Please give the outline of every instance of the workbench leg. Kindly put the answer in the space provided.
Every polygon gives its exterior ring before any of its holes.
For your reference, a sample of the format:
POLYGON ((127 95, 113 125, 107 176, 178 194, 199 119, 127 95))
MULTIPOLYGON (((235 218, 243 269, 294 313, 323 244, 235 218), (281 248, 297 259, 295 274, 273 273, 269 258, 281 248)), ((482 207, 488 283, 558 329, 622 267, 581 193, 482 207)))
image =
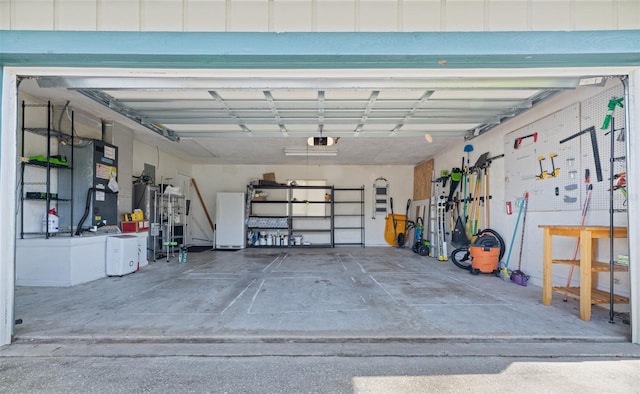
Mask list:
POLYGON ((542 301, 544 305, 550 305, 552 298, 552 241, 550 229, 544 227, 543 232, 543 284, 542 301))
MULTIPOLYGON (((598 240, 592 238, 592 246, 591 251, 592 249, 591 258, 591 262, 598 261, 597 258, 597 250, 598 240)), ((593 272, 593 269, 591 277, 592 279, 591 285, 591 289, 597 289, 598 287, 598 280, 599 272, 593 272)))
POLYGON ((593 254, 593 248, 591 232, 587 230, 582 230, 580 233, 580 318, 585 321, 590 321, 591 317, 591 298, 592 282, 591 261, 593 254))

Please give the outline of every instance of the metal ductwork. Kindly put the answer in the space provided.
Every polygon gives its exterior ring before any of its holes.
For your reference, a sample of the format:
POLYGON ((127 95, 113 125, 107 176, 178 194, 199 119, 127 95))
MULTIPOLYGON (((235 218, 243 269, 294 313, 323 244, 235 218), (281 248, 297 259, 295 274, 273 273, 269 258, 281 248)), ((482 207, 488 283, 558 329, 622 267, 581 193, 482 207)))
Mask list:
POLYGON ((111 142, 106 140, 107 136, 113 136, 113 131, 114 121, 112 120, 101 119, 101 141, 106 142, 111 142))

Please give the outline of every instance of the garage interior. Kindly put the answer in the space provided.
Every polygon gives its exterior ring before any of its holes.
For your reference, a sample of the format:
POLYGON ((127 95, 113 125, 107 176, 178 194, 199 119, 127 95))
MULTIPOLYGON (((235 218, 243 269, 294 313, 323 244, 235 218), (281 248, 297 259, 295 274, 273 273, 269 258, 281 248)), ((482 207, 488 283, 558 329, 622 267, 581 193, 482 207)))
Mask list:
MULTIPOLYGON (((373 188, 378 178, 390 179, 390 194, 395 200, 395 214, 405 214, 405 201, 412 199, 407 216, 426 215, 434 179, 461 162, 464 146, 475 145, 472 161, 489 145, 491 156, 500 156, 509 120, 527 116, 531 109, 577 93, 582 99, 621 85, 615 75, 594 81, 598 86, 580 86, 604 74, 506 76, 448 77, 408 70, 383 78, 374 74, 329 70, 320 77, 311 77, 312 72, 301 70, 296 73, 271 71, 250 79, 235 70, 217 76, 144 78, 115 76, 35 75, 20 80, 18 102, 54 103, 53 125, 67 126, 71 110, 76 134, 102 139, 105 121, 112 122, 111 143, 122 141, 121 132, 130 146, 119 145, 118 227, 124 214, 133 212, 133 183, 143 179, 146 163, 156 167, 154 184, 175 183, 179 179, 193 211, 179 221, 187 225, 185 242, 194 248, 183 265, 178 251, 150 255, 135 274, 96 278, 71 285, 21 286, 20 253, 17 258, 16 318, 23 322, 15 326, 15 341, 91 340, 235 340, 265 338, 288 340, 318 338, 362 341, 379 339, 550 340, 630 341, 628 309, 620 308, 612 325, 608 309, 594 306, 590 322, 580 320, 580 302, 572 297, 565 303, 557 292, 551 306, 542 305, 541 275, 534 275, 529 286, 519 286, 491 275, 474 275, 434 256, 419 256, 408 247, 398 248, 385 242, 388 202, 383 213, 375 214, 373 188), (216 193, 246 193, 248 184, 273 172, 277 182, 321 180, 341 188, 364 187, 362 247, 315 248, 313 244, 278 247, 243 244, 239 251, 216 248, 217 233, 208 228, 207 214, 216 224, 216 193), (416 168, 433 159, 428 179, 416 179, 416 168), (309 137, 331 137, 334 146, 309 146, 309 137), (222 188, 212 187, 211 175, 221 178, 222 188), (196 193, 189 180, 194 179, 200 190, 196 193), (417 184, 427 185, 426 191, 416 189, 417 184), (287 156, 284 151, 296 151, 297 156, 287 156)), ((510 245, 515 215, 507 216, 501 196, 493 206, 490 217, 510 245)), ((504 193, 503 173, 496 165, 491 194, 504 193)), ((112 236, 119 231, 108 225, 97 229, 97 236, 112 236)), ((542 264, 527 258, 528 250, 524 250, 525 268, 542 264)), ((599 210, 593 219, 606 224, 607 214, 599 210)), ((537 227, 530 227, 527 234, 542 233, 537 227)), ((561 244, 572 253, 574 242, 561 244)), ((533 223, 548 223, 533 214, 533 223)), ((43 242, 57 242, 61 233, 43 242)), ((618 215, 616 226, 627 221, 618 215)))

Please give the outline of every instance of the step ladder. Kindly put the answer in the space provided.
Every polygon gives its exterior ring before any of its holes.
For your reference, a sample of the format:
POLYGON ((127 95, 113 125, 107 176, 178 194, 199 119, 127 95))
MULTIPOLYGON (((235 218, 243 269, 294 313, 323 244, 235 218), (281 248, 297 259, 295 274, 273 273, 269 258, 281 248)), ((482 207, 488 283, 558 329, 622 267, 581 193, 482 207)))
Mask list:
POLYGON ((437 247, 438 243, 437 242, 438 237, 437 230, 437 199, 432 193, 429 203, 428 231, 431 247, 429 251, 429 256, 433 257, 438 254, 437 247))
POLYGON ((438 255, 437 257, 439 261, 447 261, 448 259, 447 241, 446 239, 447 235, 446 230, 446 213, 447 197, 444 192, 439 195, 437 205, 437 212, 438 222, 437 226, 438 232, 438 255))
POLYGON ((372 205, 373 209, 372 215, 372 219, 376 219, 377 215, 381 214, 386 217, 388 208, 390 192, 389 189, 389 183, 384 177, 379 177, 374 181, 373 186, 373 192, 372 205))
POLYGON ((447 235, 446 230, 446 211, 447 199, 446 192, 441 180, 439 179, 433 181, 432 196, 430 200, 429 223, 429 227, 430 241, 432 246, 431 250, 430 257, 436 257, 439 261, 444 261, 448 260, 448 251, 446 239, 447 235))

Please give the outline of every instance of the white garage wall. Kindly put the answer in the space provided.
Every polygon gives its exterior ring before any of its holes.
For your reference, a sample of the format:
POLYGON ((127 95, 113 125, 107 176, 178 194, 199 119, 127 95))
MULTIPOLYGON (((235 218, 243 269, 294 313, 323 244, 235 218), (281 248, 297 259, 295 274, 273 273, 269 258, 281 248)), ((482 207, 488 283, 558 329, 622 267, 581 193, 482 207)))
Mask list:
MULTIPOLYGON (((366 244, 370 246, 377 245, 387 245, 384 239, 384 217, 380 215, 373 221, 371 213, 372 185, 376 178, 383 177, 389 181, 391 193, 397 213, 404 213, 406 202, 413 195, 413 166, 350 166, 320 165, 318 160, 327 161, 323 158, 309 159, 317 163, 307 166, 265 165, 193 165, 163 151, 157 147, 148 145, 138 140, 133 140, 133 164, 132 175, 137 176, 141 174, 146 163, 156 166, 156 176, 155 183, 161 183, 161 179, 174 178, 179 173, 193 177, 197 183, 211 220, 215 222, 215 208, 216 192, 244 192, 251 178, 261 178, 263 173, 274 172, 279 183, 292 179, 326 179, 329 184, 338 187, 356 187, 365 186, 365 210, 366 244)), ((190 196, 191 204, 187 237, 192 244, 208 244, 206 240, 213 241, 213 234, 197 195, 193 191, 190 196)))
POLYGON ((545 1, 537 0, 207 0, 119 0, 115 1, 91 0, 1 0, 0 5, 0 29, 10 30, 199 31, 217 32, 232 31, 288 32, 329 31, 351 32, 364 31, 390 32, 429 31, 498 31, 595 30, 637 29, 640 25, 640 2, 636 0, 592 0, 588 1, 562 0, 545 1))
MULTIPOLYGON (((556 96, 516 118, 504 123, 486 134, 467 142, 462 142, 435 158, 435 169, 437 174, 442 169, 449 169, 460 166, 466 144, 472 144, 474 151, 469 155, 472 166, 480 154, 488 151, 492 157, 504 153, 504 139, 505 135, 545 117, 561 109, 584 100, 612 87, 614 83, 621 83, 616 80, 612 80, 603 88, 587 87, 556 96)), ((581 211, 575 210, 568 212, 559 211, 547 212, 528 212, 526 219, 525 239, 522 256, 522 271, 531 276, 530 283, 542 286, 542 230, 537 227, 541 224, 572 224, 579 225, 581 221, 581 211)), ((490 226, 504 238, 508 251, 517 216, 517 209, 514 202, 518 196, 505 196, 505 160, 501 158, 494 161, 490 168, 491 215, 490 226), (510 215, 505 214, 505 201, 512 201, 514 213, 510 215)), ((557 258, 571 258, 576 242, 576 238, 554 237, 554 251, 566 251, 566 256, 553 256, 557 258)), ((587 217, 586 225, 609 225, 609 212, 602 210, 590 210, 587 217)), ((615 293, 629 296, 629 277, 627 273, 615 273, 619 283, 615 293)), ((554 284, 565 285, 569 266, 555 265, 553 270, 554 284)), ((609 262, 609 239, 598 242, 598 260, 609 262)), ((519 258, 518 254, 521 232, 519 227, 516 237, 514 248, 509 265, 513 270, 518 264, 519 258)), ((628 253, 627 240, 616 239, 614 245, 615 255, 628 253)), ((608 273, 602 273, 597 288, 608 291, 608 273)), ((627 216, 621 212, 615 215, 616 225, 627 226, 627 216)), ((601 152, 602 165, 608 165, 608 152, 601 152)), ((573 276, 573 285, 577 286, 579 276, 576 270, 573 276)))
POLYGON ((162 180, 167 180, 168 178, 175 179, 178 173, 184 174, 190 177, 191 171, 191 164, 168 153, 163 151, 156 146, 151 146, 138 140, 134 140, 133 145, 132 176, 140 176, 144 169, 145 163, 155 166, 156 179, 153 180, 155 184, 160 184, 162 180))
MULTIPOLYGON (((371 200, 372 196, 372 186, 376 178, 383 177, 389 181, 391 195, 394 199, 394 208, 397 213, 404 214, 407 199, 412 198, 413 190, 413 166, 346 166, 324 165, 296 166, 274 165, 193 165, 192 175, 197 182, 208 211, 214 221, 216 193, 221 192, 245 192, 247 185, 252 178, 262 178, 262 174, 272 172, 276 173, 276 181, 283 183, 292 179, 326 180, 328 184, 337 187, 358 187, 365 186, 365 219, 366 237, 365 242, 367 246, 382 245, 388 245, 384 240, 384 218, 381 214, 374 220, 372 216, 371 200)), ((202 228, 209 229, 202 207, 195 196, 192 199, 192 220, 198 220, 202 228)), ((191 234, 195 238, 203 238, 203 234, 191 234)), ((191 231, 197 231, 198 225, 191 225, 191 231)), ((206 239, 212 239, 212 235, 208 232, 206 239)))

